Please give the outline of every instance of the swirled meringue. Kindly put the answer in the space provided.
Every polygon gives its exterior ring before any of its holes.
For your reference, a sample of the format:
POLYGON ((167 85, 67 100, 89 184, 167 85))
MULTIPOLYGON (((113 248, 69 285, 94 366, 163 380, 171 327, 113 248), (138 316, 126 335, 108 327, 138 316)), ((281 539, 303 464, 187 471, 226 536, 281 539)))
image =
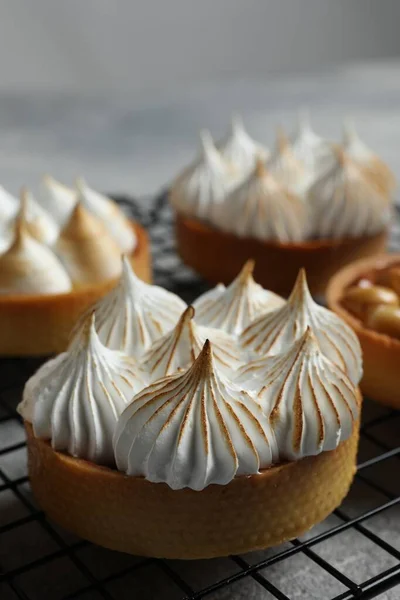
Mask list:
POLYGON ((248 260, 234 281, 227 287, 220 283, 216 287, 200 296, 193 304, 195 311, 195 320, 198 324, 219 329, 233 335, 238 335, 256 318, 286 303, 279 295, 265 289, 253 280, 254 260, 248 260))
POLYGON ((332 149, 329 143, 315 133, 311 126, 309 118, 307 113, 302 112, 299 116, 298 125, 297 129, 291 139, 291 149, 294 156, 308 171, 312 180, 320 174, 327 170, 332 160, 332 149))
POLYGON ((265 160, 269 156, 269 151, 263 146, 251 138, 245 129, 242 120, 238 115, 233 115, 231 123, 231 128, 229 134, 218 144, 218 148, 224 159, 236 169, 240 173, 244 175, 248 174, 254 167, 256 158, 259 157, 265 160))
POLYGON ((309 222, 307 206, 302 199, 283 186, 261 159, 257 159, 255 169, 245 181, 232 191, 227 199, 224 217, 220 222, 220 229, 234 233, 238 236, 285 243, 302 241, 306 236, 309 226, 309 222))
POLYGON ((108 349, 102 345, 95 331, 94 316, 90 315, 77 332, 68 350, 43 365, 30 379, 26 385, 19 411, 25 419, 31 422, 36 437, 51 440, 52 447, 59 451, 68 451, 70 455, 105 465, 114 465, 112 438, 118 418, 133 396, 144 387, 146 383, 134 360, 121 352, 108 349))
POLYGON ((46 210, 41 207, 28 189, 23 188, 21 192, 21 202, 25 203, 26 226, 30 234, 41 243, 51 246, 55 243, 59 233, 59 229, 56 223, 46 211, 46 210))
POLYGON ((66 271, 60 261, 50 249, 40 243, 30 235, 26 221, 24 204, 15 223, 15 235, 14 240, 6 252, 0 256, 0 294, 18 295, 29 294, 38 294, 42 295, 67 293, 72 289, 71 281, 66 271))
POLYGON ((67 224, 62 230, 55 246, 56 251, 76 287, 80 287, 100 283, 109 279, 117 278, 121 272, 121 255, 120 250, 105 228, 102 222, 83 207, 82 203, 78 202, 73 210, 71 217, 67 224))
POLYGON ((205 221, 210 221, 215 224, 219 222, 221 214, 221 207, 232 184, 232 174, 224 160, 216 148, 208 131, 201 131, 201 144, 202 148, 201 155, 196 162, 185 169, 172 185, 170 200, 173 207, 177 210, 187 215, 196 217, 205 221))
POLYGON ((83 178, 76 179, 76 188, 78 192, 78 198, 86 208, 88 210, 102 221, 109 233, 123 253, 132 253, 137 244, 136 235, 128 220, 115 202, 94 190, 88 186, 83 178))
POLYGON ((191 365, 200 353, 206 340, 209 339, 212 344, 215 364, 220 372, 230 376, 243 362, 240 350, 236 340, 226 332, 208 327, 204 327, 195 323, 193 317, 195 312, 193 307, 189 306, 182 315, 175 328, 157 340, 143 356, 141 363, 144 370, 148 373, 150 381, 154 381, 191 365))
POLYGON ((352 431, 354 422, 358 415, 357 391, 342 369, 325 357, 321 351, 309 326, 303 335, 283 354, 271 357, 263 357, 248 364, 240 370, 235 381, 239 384, 246 382, 247 387, 255 392, 275 434, 281 460, 296 460, 336 448, 340 442, 348 438, 352 431))
POLYGON ((384 195, 389 196, 392 194, 396 186, 396 180, 394 175, 388 166, 363 142, 356 131, 354 124, 350 120, 345 123, 343 134, 343 146, 346 153, 353 161, 363 169, 371 182, 373 182, 384 195))
POLYGON ((137 395, 122 414, 117 424, 114 437, 114 450, 118 469, 130 475, 140 475, 153 482, 165 482, 173 489, 189 488, 200 491, 210 484, 226 485, 237 475, 257 474, 263 468, 272 464, 276 456, 276 446, 273 433, 258 404, 245 392, 220 377, 213 361, 210 342, 206 341, 202 351, 190 369, 182 374, 174 375, 158 381, 137 395))
POLYGON ((276 145, 275 149, 267 161, 267 168, 281 184, 290 190, 296 193, 302 194, 310 183, 311 175, 307 169, 295 156, 286 135, 282 129, 278 128, 277 132, 276 145))
POLYGON ((346 237, 357 237, 373 235, 384 229, 388 224, 392 213, 390 202, 377 187, 372 185, 359 165, 346 155, 341 148, 336 148, 332 167, 309 188, 308 199, 313 216, 316 237, 338 239, 346 237))
POLYGON ((186 303, 174 294, 158 286, 147 284, 138 278, 132 269, 128 259, 123 256, 122 267, 122 273, 118 285, 101 300, 95 307, 97 327, 100 338, 105 345, 113 349, 121 350, 135 357, 141 356, 155 340, 175 326, 183 311, 187 307, 186 303))
POLYGON ((362 370, 361 350, 356 334, 340 318, 330 311, 318 305, 312 298, 307 285, 305 273, 303 268, 299 273, 295 284, 288 300, 284 306, 258 318, 244 331, 241 337, 241 342, 244 349, 252 351, 260 355, 272 355, 287 352, 295 340, 299 339, 309 326, 316 339, 324 355, 343 370, 353 384, 357 385, 361 378, 362 370))
POLYGON ((0 222, 4 222, 14 218, 18 214, 19 206, 18 199, 13 196, 8 192, 7 192, 3 186, 0 186, 0 222))
POLYGON ((46 175, 42 178, 41 191, 38 200, 40 204, 52 217, 60 228, 64 226, 70 218, 77 201, 76 193, 71 189, 58 181, 50 175, 46 175))

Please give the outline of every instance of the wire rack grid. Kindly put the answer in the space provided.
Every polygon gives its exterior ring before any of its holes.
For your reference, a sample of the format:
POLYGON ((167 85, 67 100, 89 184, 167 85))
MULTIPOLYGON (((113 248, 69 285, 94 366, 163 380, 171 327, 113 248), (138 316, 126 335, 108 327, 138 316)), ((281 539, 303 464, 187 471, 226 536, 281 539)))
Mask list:
MULTIPOLYGON (((301 538, 266 551, 205 561, 167 561, 128 556, 100 548, 65 532, 49 521, 37 505, 30 491, 26 468, 24 431, 16 409, 24 383, 40 364, 38 359, 1 359, 0 365, 0 600, 116 599, 145 600, 201 599, 220 600, 236 599, 279 600, 365 600, 373 598, 395 600, 400 598, 400 449, 399 444, 400 414, 365 400, 358 467, 354 483, 346 500, 328 519, 301 538)), ((136 202, 118 199, 132 214, 147 227, 152 238, 155 281, 179 294, 189 301, 206 289, 206 285, 180 263, 174 250, 172 218, 164 194, 155 200, 136 202)), ((392 238, 392 249, 400 249, 400 227, 392 238)))

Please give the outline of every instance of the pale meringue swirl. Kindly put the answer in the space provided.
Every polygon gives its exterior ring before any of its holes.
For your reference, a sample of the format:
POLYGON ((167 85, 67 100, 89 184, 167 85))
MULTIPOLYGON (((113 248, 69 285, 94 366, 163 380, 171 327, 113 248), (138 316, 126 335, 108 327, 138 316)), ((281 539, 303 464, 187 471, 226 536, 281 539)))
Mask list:
POLYGON ((361 349, 356 334, 340 318, 330 311, 319 305, 313 300, 309 291, 304 270, 301 270, 288 300, 284 306, 258 318, 244 331, 241 337, 241 342, 244 348, 259 355, 271 355, 286 352, 292 346, 293 342, 301 337, 309 326, 319 344, 322 352, 345 372, 353 384, 357 385, 361 379, 362 371, 361 349))
POLYGON ((349 437, 358 414, 358 403, 356 389, 342 369, 326 358, 319 347, 316 339, 309 326, 303 336, 291 346, 287 352, 271 357, 263 357, 247 364, 239 371, 235 381, 255 392, 273 430, 277 440, 280 460, 296 460, 325 451, 336 449, 339 443, 349 437))
POLYGON ((103 298, 95 307, 97 326, 100 338, 105 345, 113 349, 121 350, 135 357, 140 357, 151 345, 155 340, 175 326, 184 309, 187 307, 186 303, 174 294, 156 285, 150 285, 144 282, 136 276, 127 257, 123 257, 122 264, 122 274, 116 287, 103 298))
POLYGON ((178 210, 189 216, 193 216, 208 222, 219 223, 221 214, 221 208, 233 181, 233 175, 229 167, 216 148, 208 131, 202 131, 201 136, 202 149, 200 157, 196 162, 185 169, 172 185, 170 196, 171 204, 178 210))
POLYGON ((134 360, 123 353, 111 350, 102 345, 95 331, 94 316, 90 314, 77 332, 68 350, 43 365, 27 382, 19 411, 25 419, 32 423, 35 437, 51 440, 52 447, 59 451, 66 451, 73 456, 86 459, 102 465, 114 465, 112 438, 118 417, 136 392, 144 387, 146 380, 134 360))
POLYGON ((148 374, 151 382, 191 365, 202 349, 207 338, 212 342, 214 359, 216 366, 220 371, 228 376, 243 363, 239 346, 234 338, 224 331, 196 324, 193 319, 195 312, 193 307, 189 306, 182 315, 175 328, 157 340, 143 356, 141 362, 143 368, 148 374))
POLYGON ((249 259, 243 267, 240 273, 227 288, 222 283, 200 296, 193 304, 195 311, 195 321, 201 325, 214 327, 234 335, 238 335, 257 317, 283 305, 285 301, 279 296, 271 291, 265 290, 262 286, 255 282, 253 277, 254 261, 249 259))
POLYGON ((211 484, 226 485, 236 476, 255 474, 273 462, 278 454, 273 433, 257 402, 251 398, 249 394, 220 377, 212 357, 211 345, 207 340, 202 351, 190 369, 183 373, 165 378, 155 383, 136 396, 120 417, 114 434, 114 448, 117 467, 128 475, 141 476, 152 482, 165 482, 174 490, 188 487, 194 490, 201 490, 211 484))

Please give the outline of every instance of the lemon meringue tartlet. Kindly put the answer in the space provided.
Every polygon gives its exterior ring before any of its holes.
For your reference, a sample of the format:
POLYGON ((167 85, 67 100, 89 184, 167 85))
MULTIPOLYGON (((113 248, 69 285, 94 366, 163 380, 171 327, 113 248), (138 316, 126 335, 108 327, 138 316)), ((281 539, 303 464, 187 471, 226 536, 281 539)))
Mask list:
POLYGON ((358 261, 339 271, 329 284, 327 291, 327 300, 329 307, 339 315, 357 334, 363 352, 364 372, 360 385, 362 392, 372 399, 394 408, 400 408, 400 399, 399 395, 400 377, 399 367, 400 361, 400 254, 394 254, 358 261))
POLYGON ((243 133, 234 129, 223 145, 215 147, 209 133, 203 140, 203 150, 198 159, 178 176, 171 186, 169 198, 176 215, 176 236, 178 250, 184 262, 212 283, 229 283, 245 260, 253 257, 257 263, 256 277, 265 287, 285 296, 289 293, 299 269, 305 267, 312 294, 323 294, 332 275, 342 267, 357 259, 381 253, 385 249, 392 208, 392 200, 395 184, 392 172, 356 135, 353 129, 346 128, 342 146, 336 146, 316 135, 303 116, 295 135, 289 140, 282 130, 278 130, 276 148, 267 158, 256 142, 251 143, 243 133))
POLYGON ((49 188, 47 196, 36 198, 26 189, 22 189, 20 201, 4 194, 4 219, 0 216, 0 355, 7 356, 45 355, 66 350, 71 331, 79 316, 92 304, 113 288, 121 273, 121 253, 125 253, 139 277, 147 281, 151 279, 149 244, 146 232, 137 224, 128 220, 114 202, 92 190, 83 182, 79 182, 76 194, 50 178, 45 178, 43 185, 49 188))
POLYGON ((361 374, 361 352, 356 335, 339 317, 313 302, 302 272, 287 303, 253 281, 249 262, 228 288, 218 287, 197 300, 199 324, 195 308, 155 286, 136 281, 126 263, 120 284, 80 321, 67 351, 43 365, 27 382, 19 408, 24 420, 28 439, 29 472, 33 493, 50 518, 74 533, 106 547, 135 554, 182 559, 221 556, 268 547, 300 535, 329 514, 345 497, 355 472, 361 398, 357 387, 361 374), (116 306, 122 316, 113 330, 116 306))

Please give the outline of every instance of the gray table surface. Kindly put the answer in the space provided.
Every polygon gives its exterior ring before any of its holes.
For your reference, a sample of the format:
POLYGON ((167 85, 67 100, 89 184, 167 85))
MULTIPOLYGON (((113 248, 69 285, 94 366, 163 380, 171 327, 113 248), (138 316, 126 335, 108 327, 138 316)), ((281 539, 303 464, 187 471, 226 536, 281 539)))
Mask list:
MULTIPOLYGON (((93 98, 44 93, 39 95, 0 94, 0 183, 15 193, 23 182, 35 186, 41 173, 50 172, 66 182, 82 172, 96 188, 140 196, 154 194, 170 180, 176 170, 193 152, 197 128, 207 125, 219 136, 233 109, 242 111, 251 132, 261 140, 271 140, 273 127, 278 121, 292 126, 298 108, 309 107, 316 129, 331 137, 337 137, 343 115, 353 115, 365 139, 386 158, 396 172, 400 172, 400 63, 386 63, 294 78, 263 81, 230 81, 204 84, 189 90, 176 90, 147 99, 93 98)), ((351 530, 315 547, 315 551, 356 582, 367 579, 396 564, 396 559, 377 547, 360 533, 351 530)), ((324 600, 344 591, 344 587, 301 553, 268 569, 267 578, 294 600, 324 600)), ((48 567, 28 572, 19 578, 19 585, 33 598, 56 600, 84 585, 81 574, 73 570, 67 558, 61 558, 48 567)), ((7 533, 0 541, 0 564, 7 569, 55 550, 54 543, 34 522, 7 533)), ((159 570, 155 571, 149 565, 139 578, 133 574, 109 584, 109 590, 116 599, 131 598, 167 600, 182 597, 174 583, 159 570)), ((195 590, 233 573, 239 568, 227 558, 212 561, 172 562, 172 566, 195 590)), ((106 575, 130 565, 137 559, 91 546, 79 551, 79 557, 95 575, 106 575)), ((398 505, 365 523, 367 527, 400 550, 400 514, 398 505)), ((209 596, 213 600, 266 599, 273 598, 253 578, 247 578, 209 596)), ((358 481, 353 487, 342 508, 350 516, 358 515, 384 501, 372 488, 358 481)), ((394 458, 380 465, 371 475, 395 494, 400 494, 399 463, 394 458)), ((0 524, 24 516, 26 510, 11 491, 0 493, 0 524)), ((0 466, 12 480, 26 474, 25 450, 0 456, 0 466)), ((0 424, 0 448, 22 441, 24 433, 20 425, 14 421, 6 427, 0 424)), ((375 437, 394 447, 398 444, 398 419, 376 428, 375 437)), ((359 460, 364 460, 382 452, 375 443, 363 441, 359 460)), ((365 418, 369 419, 386 411, 369 401, 365 409, 365 418)), ((380 600, 399 600, 399 587, 379 596, 380 600)), ((312 532, 321 531, 338 523, 337 517, 331 517, 312 532)), ((244 557, 250 564, 275 551, 266 551, 244 557)), ((1 600, 14 598, 11 592, 0 588, 1 600)), ((75 538, 61 531, 66 542, 72 543, 75 538)), ((29 487, 25 483, 21 490, 31 499, 29 487)), ((83 598, 98 598, 94 592, 83 598)))

